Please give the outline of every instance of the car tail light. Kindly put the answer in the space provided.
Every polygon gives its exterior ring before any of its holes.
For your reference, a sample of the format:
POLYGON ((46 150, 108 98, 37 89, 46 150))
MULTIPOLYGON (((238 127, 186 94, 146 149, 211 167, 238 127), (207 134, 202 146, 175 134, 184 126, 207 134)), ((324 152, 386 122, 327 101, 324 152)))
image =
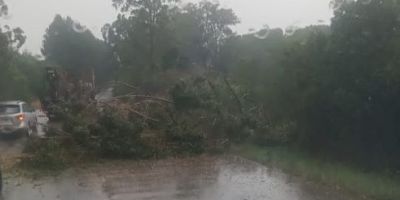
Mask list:
POLYGON ((26 115, 23 114, 19 115, 16 117, 19 122, 20 120, 20 122, 24 121, 25 117, 25 116, 26 115))

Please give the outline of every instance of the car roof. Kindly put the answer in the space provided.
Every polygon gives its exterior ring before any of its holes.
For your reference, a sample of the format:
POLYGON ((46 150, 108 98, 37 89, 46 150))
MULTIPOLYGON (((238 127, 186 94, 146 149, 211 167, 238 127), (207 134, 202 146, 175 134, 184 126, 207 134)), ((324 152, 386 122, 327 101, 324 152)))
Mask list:
POLYGON ((0 102, 0 105, 18 105, 26 102, 20 101, 2 101, 4 102, 0 102))

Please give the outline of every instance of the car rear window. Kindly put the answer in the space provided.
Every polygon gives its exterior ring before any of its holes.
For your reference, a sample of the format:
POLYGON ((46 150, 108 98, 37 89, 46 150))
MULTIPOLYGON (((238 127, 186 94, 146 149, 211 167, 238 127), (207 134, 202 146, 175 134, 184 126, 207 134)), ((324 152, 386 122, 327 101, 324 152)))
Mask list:
POLYGON ((0 114, 15 114, 20 112, 20 109, 19 105, 0 105, 0 114))

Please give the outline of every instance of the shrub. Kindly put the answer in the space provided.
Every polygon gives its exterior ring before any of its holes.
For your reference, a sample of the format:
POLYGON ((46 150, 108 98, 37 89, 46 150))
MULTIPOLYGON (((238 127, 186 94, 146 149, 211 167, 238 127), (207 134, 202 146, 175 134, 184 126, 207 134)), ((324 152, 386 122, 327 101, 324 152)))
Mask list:
POLYGON ((251 130, 256 128, 256 122, 248 117, 251 114, 248 107, 254 107, 254 105, 246 105, 248 104, 243 97, 245 93, 231 84, 226 80, 219 76, 206 77, 208 78, 195 77, 179 83, 169 92, 174 100, 176 122, 179 126, 184 127, 192 133, 197 131, 200 135, 204 135, 206 140, 227 140, 237 142, 242 142, 248 138, 251 133, 251 130))
POLYGON ((294 131, 296 127, 296 124, 292 122, 282 122, 280 123, 271 124, 264 126, 259 126, 259 130, 258 128, 253 136, 252 134, 252 140, 255 144, 260 145, 270 145, 268 146, 283 145, 288 144, 294 140, 295 136, 294 131))
POLYGON ((93 136, 93 146, 97 149, 95 150, 103 156, 109 157, 130 158, 144 158, 152 156, 153 152, 150 148, 143 144, 140 134, 142 133, 143 129, 143 125, 137 121, 129 121, 117 115, 110 112, 106 112, 101 116, 96 124, 90 127, 90 135, 93 136))
POLYGON ((170 152, 176 155, 180 154, 187 155, 200 154, 205 152, 206 148, 206 138, 200 134, 195 132, 195 130, 184 130, 186 129, 179 126, 173 126, 168 129, 166 133, 166 139, 169 144, 170 152))
POLYGON ((31 154, 31 156, 23 159, 21 164, 24 166, 29 167, 36 169, 47 170, 55 170, 62 169, 66 167, 66 160, 64 156, 65 152, 65 149, 63 149, 62 144, 56 139, 43 139, 33 138, 28 141, 24 151, 31 154))

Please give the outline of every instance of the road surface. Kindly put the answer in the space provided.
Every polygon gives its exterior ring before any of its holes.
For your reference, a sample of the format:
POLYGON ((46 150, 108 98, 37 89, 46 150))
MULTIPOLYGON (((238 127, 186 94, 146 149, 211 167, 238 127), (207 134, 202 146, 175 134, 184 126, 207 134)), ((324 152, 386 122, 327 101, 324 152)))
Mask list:
POLYGON ((113 161, 79 169, 70 169, 58 176, 32 180, 27 178, 7 176, 3 196, 3 200, 21 200, 25 199, 34 200, 75 200, 79 199, 92 200, 350 200, 355 198, 309 183, 303 183, 277 170, 270 169, 256 163, 237 157, 232 156, 212 157, 203 156, 187 159, 171 159, 155 161, 113 161))

